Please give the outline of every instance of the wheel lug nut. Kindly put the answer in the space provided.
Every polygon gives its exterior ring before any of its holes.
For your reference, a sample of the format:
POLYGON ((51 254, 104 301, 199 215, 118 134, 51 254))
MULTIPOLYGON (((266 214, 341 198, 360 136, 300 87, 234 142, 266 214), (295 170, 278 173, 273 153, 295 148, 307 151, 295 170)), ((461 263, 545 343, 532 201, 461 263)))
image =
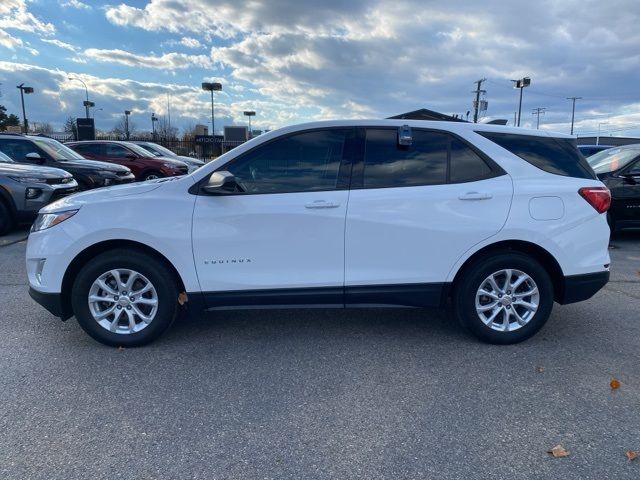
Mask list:
POLYGON ((132 307, 129 305, 125 308, 128 310, 131 310, 132 307))
POLYGON ((122 309, 122 306, 121 305, 117 305, 117 309, 122 309))
POLYGON ((126 293, 128 292, 124 291, 123 290, 122 295, 126 296, 128 294, 126 293))
POLYGON ((130 297, 130 300, 131 302, 135 301, 135 297, 131 296, 133 297, 130 297))
POLYGON ((502 294, 498 294, 498 297, 501 298, 502 298, 502 294))
POLYGON ((119 296, 117 295, 115 295, 114 298, 115 301, 119 300, 119 296))

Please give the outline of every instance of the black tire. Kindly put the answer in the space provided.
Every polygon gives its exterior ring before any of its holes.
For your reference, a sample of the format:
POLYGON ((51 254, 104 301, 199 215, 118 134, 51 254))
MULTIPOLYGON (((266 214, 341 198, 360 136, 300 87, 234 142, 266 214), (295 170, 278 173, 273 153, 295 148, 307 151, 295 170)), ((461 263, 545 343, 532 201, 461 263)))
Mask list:
POLYGON ((156 171, 151 171, 149 172, 145 172, 142 176, 141 181, 145 181, 153 179, 162 178, 165 176, 161 173, 156 171))
POLYGON ((0 200, 0 236, 5 235, 10 232, 13 228, 15 223, 12 215, 11 211, 4 201, 0 200))
MULTIPOLYGON (((540 330, 549 318, 552 309, 554 298, 553 283, 548 273, 538 262, 528 255, 518 252, 492 253, 478 259, 466 269, 454 288, 453 301, 455 315, 459 322, 478 338, 485 342, 495 344, 514 344, 528 339, 540 330), (487 277, 504 269, 512 269, 521 271, 530 277, 537 286, 539 294, 538 308, 525 325, 510 331, 499 331, 492 328, 482 321, 476 309, 476 294, 487 277)), ((498 321, 504 318, 502 313, 497 317, 498 321)))
POLYGON ((93 338, 99 342, 111 346, 136 347, 150 343, 163 334, 175 320, 179 313, 178 296, 179 292, 178 283, 174 273, 161 261, 152 256, 134 249, 119 249, 106 252, 92 259, 81 269, 74 282, 71 298, 73 311, 81 327, 93 338), (142 329, 134 333, 114 333, 101 326, 94 318, 89 307, 88 297, 91 286, 98 277, 113 269, 130 269, 144 276, 151 282, 157 293, 158 306, 154 318, 142 329))

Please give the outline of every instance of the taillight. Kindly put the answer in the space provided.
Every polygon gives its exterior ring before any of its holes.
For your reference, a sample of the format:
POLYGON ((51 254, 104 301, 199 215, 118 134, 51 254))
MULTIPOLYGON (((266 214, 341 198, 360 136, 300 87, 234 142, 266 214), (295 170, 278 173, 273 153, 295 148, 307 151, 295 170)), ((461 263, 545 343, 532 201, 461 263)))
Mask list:
POLYGON ((583 187, 578 190, 578 193, 600 214, 605 212, 609 209, 611 202, 611 195, 609 190, 605 187, 583 187))

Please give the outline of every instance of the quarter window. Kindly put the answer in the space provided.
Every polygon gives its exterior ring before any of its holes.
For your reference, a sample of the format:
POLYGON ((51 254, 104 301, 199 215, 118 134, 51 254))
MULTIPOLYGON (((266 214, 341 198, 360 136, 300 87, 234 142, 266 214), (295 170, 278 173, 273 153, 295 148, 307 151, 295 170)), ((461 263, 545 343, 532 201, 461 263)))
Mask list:
POLYGON ((427 131, 413 130, 413 140, 411 145, 407 147, 399 146, 397 142, 397 129, 368 129, 366 136, 363 184, 364 188, 405 187, 410 186, 440 184, 446 183, 448 145, 449 139, 447 134, 427 131))
POLYGON ((348 130, 344 129, 332 129, 306 132, 279 139, 257 148, 221 168, 233 174, 243 190, 247 193, 257 193, 261 194, 328 190, 335 189, 348 130))
POLYGON ((464 143, 456 138, 452 138, 450 148, 450 183, 458 183, 476 181, 487 177, 491 175, 491 170, 487 164, 480 156, 464 143))

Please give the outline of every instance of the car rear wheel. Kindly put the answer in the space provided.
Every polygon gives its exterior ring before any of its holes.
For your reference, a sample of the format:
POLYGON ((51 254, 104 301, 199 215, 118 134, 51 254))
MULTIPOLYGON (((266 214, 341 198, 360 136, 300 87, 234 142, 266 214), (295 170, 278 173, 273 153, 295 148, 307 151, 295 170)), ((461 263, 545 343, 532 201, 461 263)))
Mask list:
POLYGON ((161 173, 153 171, 152 172, 148 172, 143 175, 142 180, 143 181, 152 180, 165 177, 161 173))
POLYGON ((173 322, 178 314, 178 286, 173 272, 162 262, 152 256, 137 251, 121 249, 106 252, 91 260, 79 273, 73 285, 72 298, 73 311, 81 327, 94 339, 106 345, 132 347, 144 345, 158 338, 173 322))
POLYGON ((466 269, 454 291, 454 306, 456 317, 470 332, 483 341, 496 344, 513 344, 527 339, 536 333, 546 322, 551 312, 553 303, 553 286, 550 276, 538 262, 524 253, 511 252, 493 254, 480 258, 466 269))
POLYGON ((6 234, 10 232, 14 226, 14 222, 13 217, 9 208, 4 202, 5 201, 0 201, 0 236, 6 234))

